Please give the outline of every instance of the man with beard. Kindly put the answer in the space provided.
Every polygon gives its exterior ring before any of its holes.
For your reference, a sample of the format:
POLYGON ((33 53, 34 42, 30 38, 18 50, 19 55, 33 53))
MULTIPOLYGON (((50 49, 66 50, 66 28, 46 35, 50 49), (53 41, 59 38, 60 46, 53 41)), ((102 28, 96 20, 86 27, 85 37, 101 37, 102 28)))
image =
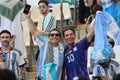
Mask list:
POLYGON ((17 80, 16 77, 15 73, 7 69, 4 69, 0 70, 0 79, 3 80, 17 80), (6 74, 7 74, 7 75, 6 76, 6 74))
MULTIPOLYGON (((38 30, 36 30, 40 33, 44 40, 48 41, 49 40, 48 35, 50 30, 54 28, 56 28, 56 20, 53 15, 53 14, 49 12, 48 3, 46 0, 40 0, 38 3, 38 7, 41 14, 43 15, 44 19, 42 23, 42 26, 39 27, 42 27, 42 31, 38 30)), ((34 25, 34 23, 31 18, 29 14, 27 17, 28 21, 28 24, 33 27, 37 27, 34 25)))
POLYGON ((12 71, 16 74, 17 78, 19 78, 18 69, 19 67, 21 72, 23 69, 23 65, 24 67, 25 62, 20 51, 10 46, 11 38, 11 34, 8 30, 4 30, 0 32, 0 41, 2 45, 1 49, 0 47, 0 52, 1 52, 4 58, 3 62, 4 60, 4 68, 8 69, 12 71))

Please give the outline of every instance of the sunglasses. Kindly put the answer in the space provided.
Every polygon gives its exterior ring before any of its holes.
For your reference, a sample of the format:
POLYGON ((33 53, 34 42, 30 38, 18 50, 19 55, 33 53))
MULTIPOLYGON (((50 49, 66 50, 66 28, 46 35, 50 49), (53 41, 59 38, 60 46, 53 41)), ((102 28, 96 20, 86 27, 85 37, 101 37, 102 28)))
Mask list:
POLYGON ((107 63, 105 62, 103 63, 99 63, 99 65, 105 65, 107 63))
POLYGON ((49 36, 54 37, 54 36, 59 37, 61 35, 59 34, 49 34, 49 36))

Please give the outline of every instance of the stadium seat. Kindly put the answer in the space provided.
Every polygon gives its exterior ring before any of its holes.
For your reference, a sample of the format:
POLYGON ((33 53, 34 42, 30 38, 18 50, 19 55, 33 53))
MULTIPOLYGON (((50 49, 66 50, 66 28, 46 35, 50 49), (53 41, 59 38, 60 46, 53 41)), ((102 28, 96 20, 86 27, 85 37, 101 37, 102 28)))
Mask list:
MULTIPOLYGON (((22 22, 23 29, 23 33, 24 37, 25 46, 30 46, 30 34, 28 24, 27 20, 26 20, 22 22)), ((34 40, 33 35, 32 37, 35 47, 37 45, 35 41, 34 40)))
POLYGON ((25 46, 30 46, 30 40, 29 29, 28 25, 27 20, 26 20, 22 22, 23 29, 23 33, 24 37, 25 46))
POLYGON ((34 22, 39 21, 40 18, 43 18, 43 16, 44 15, 40 14, 39 8, 38 10, 38 6, 33 6, 31 10, 31 17, 34 22))
POLYGON ((63 3, 63 11, 64 19, 67 20, 71 20, 72 18, 70 7, 71 6, 67 3, 63 3))
POLYGON ((60 4, 55 4, 53 7, 52 12, 54 16, 56 19, 56 20, 60 20, 61 18, 61 13, 60 8, 60 4))
MULTIPOLYGON (((62 6, 63 12, 62 10, 63 14, 63 20, 66 20, 67 22, 68 25, 68 21, 71 20, 72 20, 71 10, 70 9, 70 5, 67 3, 63 3, 63 8, 62 6)), ((59 21, 61 20, 61 4, 59 2, 58 4, 54 4, 52 11, 52 12, 58 22, 59 21)))

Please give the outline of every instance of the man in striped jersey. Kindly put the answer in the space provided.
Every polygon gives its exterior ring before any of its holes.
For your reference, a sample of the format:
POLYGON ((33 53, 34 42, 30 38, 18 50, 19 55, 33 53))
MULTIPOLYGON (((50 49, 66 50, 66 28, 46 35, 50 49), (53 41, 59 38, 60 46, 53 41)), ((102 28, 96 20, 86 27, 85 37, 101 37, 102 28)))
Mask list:
POLYGON ((17 73, 19 73, 18 69, 19 67, 21 72, 23 69, 23 65, 24 67, 25 62, 20 51, 10 46, 12 45, 10 45, 11 39, 11 34, 8 30, 4 30, 0 32, 0 41, 2 45, 2 47, 0 49, 0 53, 2 53, 4 58, 3 63, 4 61, 4 68, 10 69, 12 71, 16 74, 17 78, 19 78, 19 74, 17 73))
MULTIPOLYGON (((49 40, 48 35, 50 30, 54 28, 56 28, 56 20, 53 16, 53 14, 49 12, 48 3, 46 0, 40 0, 38 3, 38 7, 40 11, 40 12, 44 17, 44 19, 42 23, 42 26, 39 27, 42 27, 42 31, 37 30, 41 35, 44 40, 48 41, 49 40)), ((30 17, 30 16, 27 17, 28 21, 28 24, 34 27, 36 27, 34 24, 34 23, 30 17)))

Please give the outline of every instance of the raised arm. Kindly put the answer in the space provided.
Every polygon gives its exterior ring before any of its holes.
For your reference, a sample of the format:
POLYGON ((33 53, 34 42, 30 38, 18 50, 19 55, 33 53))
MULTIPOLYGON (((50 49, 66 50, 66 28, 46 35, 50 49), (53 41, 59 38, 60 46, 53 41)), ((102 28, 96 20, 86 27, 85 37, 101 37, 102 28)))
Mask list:
POLYGON ((94 26, 92 26, 92 27, 86 37, 87 37, 88 42, 92 42, 91 41, 94 35, 94 26))
POLYGON ((35 38, 38 33, 38 31, 35 25, 30 16, 31 13, 28 13, 26 16, 28 23, 29 28, 31 33, 33 34, 31 35, 34 35, 35 38))

